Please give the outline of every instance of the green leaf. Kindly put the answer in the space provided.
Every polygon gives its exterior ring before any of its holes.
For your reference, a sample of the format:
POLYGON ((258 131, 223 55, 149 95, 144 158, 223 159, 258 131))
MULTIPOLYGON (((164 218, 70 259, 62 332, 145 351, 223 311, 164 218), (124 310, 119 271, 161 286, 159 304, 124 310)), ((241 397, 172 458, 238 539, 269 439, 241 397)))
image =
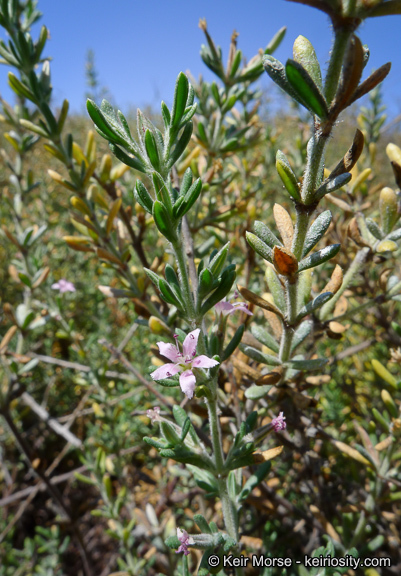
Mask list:
POLYGON ((322 93, 311 77, 302 65, 293 60, 288 60, 286 64, 286 76, 293 89, 302 101, 303 105, 320 118, 325 119, 328 113, 327 104, 322 93))
POLYGON ((284 153, 278 150, 276 156, 276 168, 279 175, 285 187, 290 195, 297 201, 301 201, 301 196, 297 179, 284 153))
POLYGON ((219 285, 213 293, 203 304, 199 313, 203 316, 209 310, 224 298, 225 298, 231 289, 236 277, 236 273, 235 270, 224 271, 220 279, 219 285))
POLYGON ((177 536, 175 535, 168 537, 165 541, 165 545, 169 548, 175 550, 176 550, 180 547, 181 543, 177 536))
POLYGON ((300 64, 306 71, 317 86, 322 90, 322 78, 320 66, 314 48, 308 39, 300 35, 295 40, 293 48, 293 54, 294 60, 300 64))
POLYGON ((265 329, 261 326, 256 324, 252 324, 251 331, 253 335, 257 340, 268 348, 272 350, 277 353, 279 352, 279 345, 273 336, 265 329))
POLYGON ((243 324, 237 329, 233 337, 225 349, 222 355, 222 361, 223 361, 230 357, 233 353, 240 343, 245 330, 245 325, 243 324))
POLYGON ((24 83, 23 83, 11 72, 9 72, 8 75, 9 84, 12 89, 16 94, 33 102, 37 104, 37 99, 24 83))
POLYGON ((349 182, 352 178, 352 174, 346 172, 334 178, 330 179, 326 181, 318 188, 314 194, 314 201, 317 201, 324 197, 326 194, 331 193, 341 188, 349 182))
POLYGON ((174 127, 178 127, 180 123, 185 110, 188 96, 189 88, 189 83, 187 78, 185 74, 181 72, 178 77, 176 83, 173 104, 171 115, 171 125, 174 127))
POLYGON ((268 266, 266 268, 265 277, 270 291, 273 297, 275 305, 282 311, 285 312, 286 308, 286 304, 285 293, 283 287, 279 278, 275 270, 272 267, 268 266))
POLYGON ((263 222, 259 221, 255 221, 254 226, 254 231, 257 237, 270 247, 270 248, 274 248, 274 246, 282 246, 282 243, 275 235, 263 222))
POLYGON ((297 317, 297 320, 299 320, 303 317, 315 311, 324 305, 328 301, 333 297, 333 293, 329 292, 324 293, 319 295, 307 304, 301 308, 297 317))
POLYGON ((304 105, 303 101, 298 96, 297 92, 295 92, 287 78, 285 68, 283 64, 272 56, 266 54, 262 59, 264 69, 273 81, 282 89, 288 94, 297 102, 302 105, 304 105))
POLYGON ((148 128, 145 133, 145 146, 148 157, 150 162, 154 169, 158 172, 160 171, 160 161, 156 142, 154 136, 148 128))
POLYGON ((208 534, 212 534, 212 532, 207 521, 206 520, 201 514, 195 514, 193 518, 193 519, 198 526, 202 533, 208 534))
POLYGON ((178 425, 182 428, 184 428, 184 426, 188 426, 188 420, 190 425, 188 431, 189 434, 194 443, 199 446, 199 439, 193 426, 186 412, 182 407, 178 405, 173 405, 173 415, 178 425))
POLYGON ((264 51, 265 54, 273 54, 277 49, 280 45, 282 41, 283 40, 287 30, 287 26, 286 28, 285 26, 280 29, 276 33, 270 41, 268 45, 266 47, 264 51))
POLYGON ((193 129, 193 125, 192 121, 188 122, 183 130, 179 139, 176 143, 171 153, 168 161, 166 167, 170 170, 173 166, 178 160, 181 156, 187 147, 192 135, 193 129))
POLYGON ((212 274, 208 268, 204 268, 201 272, 199 276, 198 294, 201 299, 210 292, 213 286, 214 279, 212 274))
POLYGON ((240 348, 243 353, 251 358, 257 362, 267 365, 272 365, 276 366, 281 365, 281 361, 276 357, 262 352, 250 346, 244 345, 240 346, 240 348))
POLYGON ((161 278, 161 277, 151 270, 146 268, 144 268, 144 271, 149 278, 152 282, 158 289, 159 286, 159 281, 161 278))
POLYGON ((295 332, 293 338, 291 348, 291 352, 294 352, 297 347, 311 334, 313 327, 313 322, 309 320, 305 320, 307 321, 302 322, 295 332))
POLYGON ((270 385, 260 386, 256 384, 252 384, 252 386, 248 386, 250 387, 245 390, 245 398, 248 398, 249 400, 253 400, 255 401, 260 399, 261 398, 265 398, 271 387, 270 385))
POLYGON ((174 218, 180 218, 186 214, 191 208, 198 198, 201 192, 202 188, 202 182, 199 177, 190 187, 183 198, 182 202, 178 206, 178 203, 174 204, 173 213, 174 218))
POLYGON ((183 303, 176 295, 176 290, 173 290, 167 282, 162 278, 160 278, 158 287, 164 300, 169 303, 175 306, 180 310, 183 310, 185 307, 183 303))
POLYGON ((332 219, 332 215, 329 209, 319 215, 312 224, 309 229, 306 236, 302 255, 303 259, 310 251, 319 241, 323 237, 330 225, 332 219))
POLYGON ((168 241, 173 242, 176 240, 176 233, 175 228, 164 205, 160 201, 156 200, 153 205, 152 211, 154 220, 157 227, 161 233, 168 241))
POLYGON ((165 421, 161 421, 160 426, 161 432, 166 440, 169 444, 169 445, 173 447, 177 445, 181 444, 181 440, 176 431, 172 425, 165 421))
POLYGON ((152 180, 156 195, 157 200, 161 201, 170 215, 172 211, 172 199, 168 188, 168 184, 164 180, 161 175, 157 172, 152 172, 152 180))
POLYGON ((249 244, 253 249, 256 252, 264 259, 272 264, 272 251, 268 245, 261 240, 256 235, 246 231, 246 239, 249 244))
POLYGON ((270 471, 271 467, 271 462, 267 461, 260 465, 257 469, 254 474, 251 475, 245 484, 240 493, 238 497, 238 501, 240 502, 246 499, 250 495, 254 488, 260 484, 266 477, 270 471))
POLYGON ((341 244, 336 244, 324 248, 320 250, 303 259, 300 263, 298 269, 298 273, 309 268, 315 267, 327 261, 337 255, 341 247, 341 244))
POLYGON ((224 266, 229 250, 230 242, 227 242, 221 249, 214 254, 210 261, 208 266, 212 273, 214 277, 218 277, 222 270, 224 266))
POLYGON ((108 102, 104 101, 102 103, 102 108, 99 108, 95 102, 89 99, 87 101, 87 108, 89 115, 97 128, 99 128, 101 135, 113 143, 119 144, 125 147, 127 143, 120 133, 116 129, 116 121, 113 122, 114 126, 110 126, 110 116, 106 117, 103 110, 106 110, 110 114, 115 113, 108 102))
POLYGON ((151 215, 153 211, 153 200, 143 183, 139 180, 137 180, 135 185, 134 192, 134 197, 137 202, 151 215))
POLYGON ((385 235, 384 234, 376 222, 370 218, 366 218, 366 224, 368 229, 371 233, 376 239, 381 240, 383 239, 385 235))

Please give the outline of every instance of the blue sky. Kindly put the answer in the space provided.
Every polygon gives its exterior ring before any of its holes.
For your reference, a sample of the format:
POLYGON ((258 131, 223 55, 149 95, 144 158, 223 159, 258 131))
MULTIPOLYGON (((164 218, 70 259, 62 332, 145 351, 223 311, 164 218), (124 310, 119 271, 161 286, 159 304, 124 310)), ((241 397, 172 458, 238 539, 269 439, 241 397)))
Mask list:
MULTIPOLYGON (((175 79, 179 72, 189 70, 196 78, 201 72, 208 81, 213 77, 201 60, 198 51, 205 38, 198 26, 199 17, 206 18, 209 30, 216 43, 222 46, 224 59, 227 57, 230 36, 234 28, 239 32, 238 45, 249 59, 258 49, 265 46, 280 27, 287 26, 286 38, 275 55, 283 61, 292 56, 292 43, 299 34, 306 36, 314 45, 323 69, 326 65, 331 42, 331 33, 327 16, 314 9, 282 0, 253 0, 246 2, 235 0, 205 0, 198 2, 183 0, 160 1, 120 0, 113 2, 109 0, 39 0, 38 6, 43 14, 42 22, 49 28, 51 36, 46 48, 46 54, 54 57, 51 65, 55 104, 59 104, 64 97, 69 98, 72 110, 84 112, 85 76, 85 62, 88 49, 93 50, 101 84, 107 86, 114 100, 123 111, 130 107, 159 106, 161 98, 171 104, 175 79)), ((372 55, 367 67, 367 72, 392 59, 393 65, 390 75, 385 82, 386 98, 390 116, 401 112, 401 62, 399 56, 401 52, 401 16, 370 19, 359 32, 362 42, 368 44, 372 55)), ((6 70, 3 65, 0 69, 0 91, 7 100, 11 93, 6 86, 6 70)), ((268 87, 271 81, 264 75, 262 85, 268 87)))

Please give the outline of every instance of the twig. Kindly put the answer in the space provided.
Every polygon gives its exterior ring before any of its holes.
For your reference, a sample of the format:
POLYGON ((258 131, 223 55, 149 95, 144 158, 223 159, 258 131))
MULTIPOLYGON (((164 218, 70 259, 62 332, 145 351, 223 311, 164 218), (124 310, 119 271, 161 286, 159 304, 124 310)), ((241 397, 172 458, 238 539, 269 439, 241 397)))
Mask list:
MULTIPOLYGON (((4 498, 0 499, 0 508, 8 505, 29 496, 34 491, 42 491, 46 490, 46 486, 43 482, 39 482, 37 485, 28 487, 4 498)), ((82 474, 88 471, 88 468, 85 464, 73 470, 53 477, 48 479, 49 484, 56 485, 62 483, 74 478, 75 474, 78 473, 82 474)), ((121 451, 118 455, 128 455, 128 454, 141 451, 141 447, 135 446, 121 451)), ((117 455, 110 455, 111 460, 115 459, 117 455)))
POLYGON ((164 396, 153 387, 140 373, 129 361, 119 350, 109 343, 106 339, 103 338, 98 340, 99 344, 104 346, 108 349, 110 353, 117 357, 128 370, 153 394, 166 406, 172 411, 172 405, 166 400, 164 396))
POLYGON ((21 400, 23 401, 25 405, 29 406, 36 415, 44 422, 55 432, 64 438, 67 442, 76 447, 81 447, 82 443, 80 439, 63 426, 56 420, 50 417, 49 413, 41 406, 34 399, 28 392, 24 392, 21 396, 21 400))
POLYGON ((376 338, 371 338, 373 339, 366 340, 358 344, 348 348, 339 353, 332 358, 332 364, 347 357, 355 354, 367 348, 376 343, 376 338))
POLYGON ((53 498, 69 521, 79 546, 84 569, 87 576, 92 576, 92 572, 89 561, 88 555, 86 550, 85 543, 79 528, 74 522, 63 500, 62 496, 51 482, 49 478, 39 469, 33 467, 29 448, 14 422, 8 410, 8 406, 2 409, 1 413, 21 450, 34 474, 40 478, 53 498))
POLYGON ((185 244, 185 251, 187 258, 190 278, 192 286, 193 293, 196 293, 198 285, 198 278, 195 265, 194 258, 194 249, 193 240, 190 231, 187 219, 184 215, 182 222, 182 232, 185 244))

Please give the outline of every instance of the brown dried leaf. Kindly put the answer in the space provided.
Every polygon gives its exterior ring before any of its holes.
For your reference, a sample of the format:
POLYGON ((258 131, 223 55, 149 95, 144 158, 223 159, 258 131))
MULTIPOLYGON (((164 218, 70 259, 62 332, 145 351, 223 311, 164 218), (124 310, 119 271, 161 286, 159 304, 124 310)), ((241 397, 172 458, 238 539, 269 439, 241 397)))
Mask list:
POLYGON ((251 291, 246 288, 242 286, 238 286, 238 289, 244 299, 251 303, 252 303, 259 307, 269 311, 283 318, 283 313, 273 304, 267 301, 251 291))
POLYGON ((369 92, 380 83, 384 80, 390 71, 391 67, 391 62, 388 62, 380 67, 369 76, 366 80, 362 82, 356 90, 349 103, 349 106, 358 99, 362 97, 369 92))
POLYGON ((271 371, 267 374, 264 375, 259 378, 256 382, 257 385, 273 385, 277 384, 280 380, 282 376, 284 369, 282 366, 277 366, 271 371))
POLYGON ((234 367, 236 368, 244 375, 256 382, 260 377, 260 373, 256 370, 244 362, 240 360, 237 357, 233 356, 231 357, 234 367))
POLYGON ((273 208, 273 213, 277 228, 280 234, 284 244, 285 248, 290 251, 291 249, 293 239, 294 231, 293 223, 290 215, 280 204, 275 204, 273 208))
POLYGON ((13 281, 17 283, 21 283, 21 281, 19 277, 17 268, 13 265, 10 265, 8 268, 9 275, 10 275, 13 281))
POLYGON ((293 253, 289 250, 283 247, 275 246, 273 249, 273 263, 278 273, 289 278, 294 277, 298 270, 298 262, 296 258, 293 253))
POLYGON ((333 315, 335 317, 342 316, 347 311, 348 307, 348 302, 345 296, 341 296, 336 304, 333 315))
POLYGON ((283 450, 283 446, 279 446, 274 448, 264 451, 260 453, 254 453, 253 455, 253 459, 255 463, 256 464, 260 464, 270 460, 280 455, 283 450))
POLYGON ((385 268, 380 274, 379 279, 379 284, 380 288, 384 293, 387 289, 387 281, 393 270, 390 268, 385 268))
POLYGON ((49 267, 45 267, 42 272, 38 279, 33 283, 32 288, 34 289, 36 288, 45 281, 49 274, 50 270, 50 268, 49 267))
POLYGON ((317 376, 309 376, 305 379, 308 384, 315 386, 321 385, 329 382, 331 378, 330 375, 319 375, 317 376))
POLYGON ((17 326, 13 325, 15 326, 10 327, 2 339, 0 345, 0 352, 5 352, 9 343, 17 331, 17 326))
POLYGON ((372 465, 370 461, 366 458, 360 454, 360 452, 344 443, 340 441, 334 441, 333 443, 342 453, 367 466, 371 467, 372 465))
POLYGON ((325 195, 326 196, 324 197, 337 206, 342 210, 347 213, 352 213, 354 212, 353 208, 349 204, 342 200, 336 197, 329 193, 325 195))
POLYGON ((283 331, 281 320, 273 313, 263 309, 263 313, 265 318, 271 327, 276 340, 280 341, 282 334, 282 329, 283 331))
POLYGON ((360 39, 354 35, 349 43, 343 66, 343 71, 340 83, 333 106, 330 112, 338 113, 345 109, 349 104, 350 99, 356 91, 361 78, 364 65, 364 51, 360 39))
POLYGON ((321 293, 330 292, 334 294, 339 290, 342 284, 343 280, 343 275, 341 267, 337 264, 331 276, 331 277, 330 281, 329 281, 321 292, 321 293))
POLYGON ((333 321, 329 323, 329 329, 333 332, 337 334, 341 334, 345 332, 349 326, 350 325, 345 326, 335 321, 333 321))
POLYGON ((364 143, 364 137, 362 132, 358 128, 355 133, 353 142, 351 146, 343 158, 337 165, 331 173, 329 177, 330 180, 342 174, 349 172, 353 167, 356 163, 363 151, 364 143))
POLYGON ((353 217, 350 221, 348 226, 347 233, 350 238, 359 246, 361 246, 370 247, 370 246, 363 238, 361 234, 358 222, 356 217, 353 217))
POLYGON ((313 515, 322 525, 326 533, 334 540, 341 543, 341 539, 331 523, 328 521, 319 508, 314 505, 310 505, 310 510, 313 515))
POLYGON ((401 166, 397 163, 393 161, 391 163, 395 179, 396 183, 399 188, 401 188, 401 166))
POLYGON ((380 463, 378 455, 368 434, 365 429, 355 422, 354 423, 355 429, 356 429, 360 437, 365 448, 377 465, 380 463))
POLYGON ((390 436, 386 438, 386 439, 375 445, 375 450, 378 452, 384 450, 390 446, 394 440, 395 439, 391 436, 390 436))

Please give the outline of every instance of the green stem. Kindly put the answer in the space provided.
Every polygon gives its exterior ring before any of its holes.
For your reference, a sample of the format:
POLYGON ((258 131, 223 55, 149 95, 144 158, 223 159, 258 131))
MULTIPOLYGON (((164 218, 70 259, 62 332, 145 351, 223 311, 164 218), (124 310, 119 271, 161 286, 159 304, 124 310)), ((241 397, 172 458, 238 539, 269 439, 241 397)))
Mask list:
POLYGON ((279 358, 282 363, 286 362, 290 358, 292 342, 294 331, 293 327, 289 326, 284 326, 280 345, 279 358))
POLYGON ((308 229, 310 217, 310 211, 301 210, 297 210, 297 215, 293 241, 292 246, 292 251, 299 262, 301 259, 305 240, 308 229))
POLYGON ((189 276, 187 267, 182 243, 181 239, 180 239, 172 245, 175 253, 175 254, 179 272, 179 277, 183 296, 185 304, 187 308, 187 316, 191 322, 195 322, 196 318, 194 299, 192 291, 190 285, 189 280, 189 276))
POLYGON ((215 398, 207 400, 207 404, 210 430, 215 461, 217 473, 222 474, 224 466, 224 458, 222 446, 222 438, 220 425, 217 413, 216 382, 214 385, 214 389, 212 392, 215 398))
POLYGON ((340 28, 335 31, 335 35, 334 42, 326 78, 324 90, 325 95, 328 105, 330 105, 336 94, 340 78, 342 66, 349 39, 353 31, 350 27, 340 28))
POLYGON ((209 421, 213 450, 216 466, 217 478, 219 489, 219 495, 221 500, 225 527, 229 535, 236 541, 238 541, 238 517, 236 508, 229 495, 227 485, 227 476, 223 474, 224 470, 224 455, 222 447, 222 437, 220 424, 217 412, 217 384, 215 380, 213 383, 214 390, 213 391, 214 395, 213 399, 208 399, 207 402, 209 421))

